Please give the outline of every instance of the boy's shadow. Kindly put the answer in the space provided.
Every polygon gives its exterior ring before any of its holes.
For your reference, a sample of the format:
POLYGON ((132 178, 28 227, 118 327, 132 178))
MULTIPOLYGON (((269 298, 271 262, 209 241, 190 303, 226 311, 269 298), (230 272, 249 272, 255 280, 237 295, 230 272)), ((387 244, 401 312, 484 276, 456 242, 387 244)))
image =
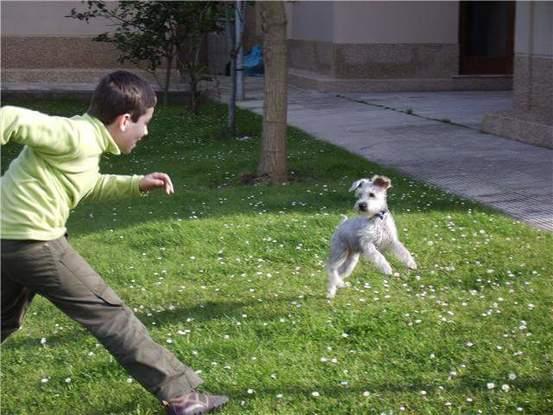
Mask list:
MULTIPOLYGON (((181 323, 188 318, 192 318, 193 322, 204 322, 213 320, 235 318, 242 320, 243 309, 255 306, 291 303, 298 300, 296 296, 256 300, 209 302, 152 313, 151 315, 137 314, 137 318, 149 328, 151 328, 150 323, 155 322, 157 328, 168 324, 181 323)), ((47 347, 57 347, 72 343, 79 343, 93 336, 75 324, 75 328, 47 336, 47 347)), ((40 345, 40 337, 20 337, 16 335, 1 346, 8 348, 35 349, 40 345)), ((263 312, 263 320, 267 321, 282 317, 282 310, 276 310, 271 313, 263 312)), ((303 297, 302 303, 309 298, 326 302, 326 296, 317 296, 303 297)))

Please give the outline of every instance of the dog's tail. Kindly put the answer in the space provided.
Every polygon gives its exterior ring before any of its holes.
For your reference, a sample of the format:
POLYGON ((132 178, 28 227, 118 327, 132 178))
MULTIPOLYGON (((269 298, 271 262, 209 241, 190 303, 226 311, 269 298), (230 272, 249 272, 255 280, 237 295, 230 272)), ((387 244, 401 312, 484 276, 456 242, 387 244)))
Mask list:
POLYGON ((344 223, 344 222, 348 220, 348 217, 346 215, 342 214, 340 215, 342 219, 340 223, 340 225, 344 223))

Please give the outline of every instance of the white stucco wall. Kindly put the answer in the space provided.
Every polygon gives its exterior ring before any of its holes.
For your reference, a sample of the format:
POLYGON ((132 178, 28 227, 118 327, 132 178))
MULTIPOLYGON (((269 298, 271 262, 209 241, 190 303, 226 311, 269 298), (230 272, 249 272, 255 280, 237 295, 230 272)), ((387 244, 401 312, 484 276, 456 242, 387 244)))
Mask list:
POLYGON ((79 1, 9 1, 1 0, 1 31, 3 36, 87 36, 96 35, 111 30, 104 19, 97 18, 91 19, 89 24, 75 19, 63 17, 70 14, 72 8, 82 11, 87 10, 87 6, 79 1))
POLYGON ((538 55, 552 57, 553 55, 553 2, 522 2, 518 1, 516 7, 515 38, 515 53, 538 55))
POLYGON ((367 43, 389 44, 400 43, 429 43, 454 44, 458 42, 459 3, 455 1, 424 2, 394 1, 341 1, 327 2, 295 1, 290 8, 290 16, 291 26, 289 33, 290 39, 323 41, 332 42, 337 44, 344 43, 362 44, 367 43))
POLYGON ((289 13, 288 18, 290 27, 288 33, 290 39, 329 42, 333 42, 334 36, 334 2, 312 1, 298 1, 290 4, 288 8, 289 13))
POLYGON ((421 2, 417 1, 410 2, 406 1, 364 1, 360 2, 344 1, 336 1, 335 8, 334 43, 402 43, 406 44, 413 43, 458 43, 459 2, 454 1, 421 2))

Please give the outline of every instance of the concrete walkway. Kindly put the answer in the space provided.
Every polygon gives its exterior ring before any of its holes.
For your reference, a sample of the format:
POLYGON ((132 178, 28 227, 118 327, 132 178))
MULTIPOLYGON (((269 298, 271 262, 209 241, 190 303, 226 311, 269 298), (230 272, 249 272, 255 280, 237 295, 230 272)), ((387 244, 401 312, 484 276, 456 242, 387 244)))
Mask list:
MULTIPOLYGON (((289 86, 288 123, 321 139, 344 148, 373 162, 396 169, 409 176, 427 182, 447 191, 492 207, 537 228, 553 231, 553 150, 543 148, 480 132, 479 125, 486 113, 511 109, 511 91, 417 92, 395 93, 323 93, 289 86)), ((246 99, 238 106, 263 114, 262 80, 248 78, 246 82, 246 99)))

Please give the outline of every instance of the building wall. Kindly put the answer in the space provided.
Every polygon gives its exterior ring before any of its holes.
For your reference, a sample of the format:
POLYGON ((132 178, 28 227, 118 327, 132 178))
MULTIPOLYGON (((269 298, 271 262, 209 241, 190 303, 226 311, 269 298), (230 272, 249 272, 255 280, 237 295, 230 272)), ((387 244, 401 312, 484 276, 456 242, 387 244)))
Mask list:
POLYGON ((482 123, 482 130, 528 143, 553 148, 553 3, 549 2, 538 1, 526 2, 518 1, 516 5, 515 38, 515 52, 513 82, 513 110, 507 112, 487 114, 482 123))
POLYGON ((377 1, 363 2, 339 1, 334 3, 335 15, 334 42, 339 44, 348 43, 403 44, 422 44, 420 43, 454 44, 458 43, 458 20, 459 6, 458 2, 387 2, 377 1))
POLYGON ((64 16, 69 15, 72 8, 84 11, 87 6, 78 1, 4 1, 1 4, 2 54, 2 69, 9 69, 15 68, 28 69, 53 68, 59 67, 72 68, 90 68, 119 67, 123 66, 116 60, 119 54, 113 45, 92 41, 93 37, 110 29, 105 20, 99 18, 91 19, 89 24, 64 16))
POLYGON ((89 24, 71 18, 63 17, 70 14, 71 9, 75 9, 85 11, 87 6, 79 1, 3 1, 1 6, 2 16, 2 34, 8 36, 86 36, 91 37, 110 29, 106 21, 98 18, 90 20, 89 24))
POLYGON ((334 67, 335 63, 334 44, 334 2, 308 1, 298 1, 287 5, 288 19, 288 31, 289 65, 294 68, 311 71, 315 68, 320 73, 333 76, 335 71, 334 67))
POLYGON ((517 28, 515 36, 515 53, 520 54, 530 54, 553 56, 553 21, 551 18, 553 14, 553 3, 545 1, 540 1, 536 2, 518 2, 516 9, 516 21, 515 23, 517 28))
POLYGON ((514 85, 513 105, 515 110, 533 113, 538 117, 548 117, 553 125, 553 2, 517 2, 516 21, 514 85))
POLYGON ((289 9, 291 22, 289 46, 290 64, 292 68, 314 72, 336 78, 448 78, 458 73, 459 50, 458 45, 458 20, 459 2, 383 2, 379 1, 351 2, 312 2, 300 1, 292 3, 289 9))
POLYGON ((294 39, 310 41, 330 42, 334 42, 335 6, 335 2, 312 1, 298 1, 291 4, 289 8, 291 14, 288 19, 291 24, 291 35, 294 39))

